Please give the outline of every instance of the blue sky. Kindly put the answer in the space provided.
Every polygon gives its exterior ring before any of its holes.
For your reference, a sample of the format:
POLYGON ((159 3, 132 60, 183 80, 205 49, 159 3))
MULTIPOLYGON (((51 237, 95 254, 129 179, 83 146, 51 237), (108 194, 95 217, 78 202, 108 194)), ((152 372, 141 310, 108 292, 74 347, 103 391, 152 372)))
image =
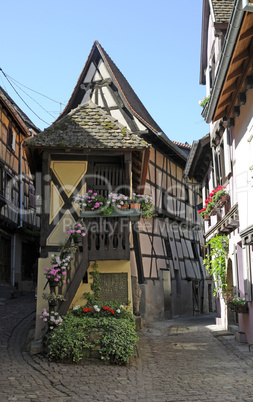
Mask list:
MULTIPOLYGON (((205 95, 205 87, 199 84, 202 0, 187 1, 157 0, 156 2, 148 0, 130 0, 123 2, 113 0, 103 1, 71 0, 46 0, 39 2, 27 0, 12 0, 1 4, 1 50, 0 67, 8 75, 20 83, 61 103, 66 104, 74 88, 94 42, 97 39, 124 75, 156 122, 171 140, 191 143, 208 133, 208 127, 201 115, 201 108, 198 103, 205 95)), ((44 129, 55 120, 64 107, 22 87, 20 87, 38 102, 44 110, 17 87, 17 91, 31 108, 45 123, 36 117, 19 98, 0 71, 0 84, 19 106, 40 129, 44 129)))

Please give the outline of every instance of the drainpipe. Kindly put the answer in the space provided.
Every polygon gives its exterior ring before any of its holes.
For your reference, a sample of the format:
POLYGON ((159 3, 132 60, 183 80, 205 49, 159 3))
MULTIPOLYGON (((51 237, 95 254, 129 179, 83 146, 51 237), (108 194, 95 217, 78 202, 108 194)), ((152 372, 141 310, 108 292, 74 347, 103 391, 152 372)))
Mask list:
POLYGON ((203 267, 201 263, 199 251, 198 253, 198 247, 196 239, 196 235, 195 233, 198 226, 198 221, 197 202, 197 193, 196 189, 197 187, 195 184, 194 189, 194 193, 195 211, 195 227, 193 231, 193 237, 195 245, 195 248, 197 252, 198 262, 201 274, 202 280, 202 285, 201 300, 201 304, 200 309, 202 314, 203 313, 204 307, 204 278, 203 267))
POLYGON ((12 286, 14 289, 15 283, 15 271, 16 255, 16 232, 13 237, 13 250, 12 267, 12 276, 11 280, 12 286))
POLYGON ((242 0, 242 7, 244 11, 253 12, 253 3, 250 3, 249 0, 242 0))
POLYGON ((22 163, 22 141, 20 138, 19 160, 19 183, 20 201, 19 205, 20 211, 20 223, 18 229, 23 227, 23 190, 23 186, 22 163))
POLYGON ((246 11, 253 12, 253 3, 249 3, 249 0, 237 0, 231 19, 225 39, 224 47, 224 51, 222 53, 217 72, 216 77, 210 98, 209 105, 206 116, 206 122, 211 123, 216 106, 220 94, 230 61, 231 56, 237 39, 238 33, 240 29, 242 20, 246 11))

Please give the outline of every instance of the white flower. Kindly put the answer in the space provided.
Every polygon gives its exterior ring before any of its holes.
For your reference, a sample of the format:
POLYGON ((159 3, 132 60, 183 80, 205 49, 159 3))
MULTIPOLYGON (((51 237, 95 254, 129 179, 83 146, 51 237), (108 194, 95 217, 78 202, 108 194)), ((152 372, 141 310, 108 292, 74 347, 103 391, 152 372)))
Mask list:
POLYGON ((119 305, 121 306, 119 307, 123 309, 125 307, 123 305, 119 305))
POLYGON ((118 309, 116 311, 117 313, 121 313, 119 312, 122 310, 118 309))
POLYGON ((73 310, 78 310, 80 307, 80 305, 77 305, 73 307, 73 310))

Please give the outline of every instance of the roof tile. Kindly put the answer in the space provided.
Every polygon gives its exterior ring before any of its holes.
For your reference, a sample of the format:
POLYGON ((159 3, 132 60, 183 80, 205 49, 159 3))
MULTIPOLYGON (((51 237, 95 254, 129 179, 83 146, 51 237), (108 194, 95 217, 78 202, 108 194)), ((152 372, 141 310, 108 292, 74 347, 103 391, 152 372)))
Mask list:
POLYGON ((26 140, 25 144, 30 147, 49 148, 53 147, 62 148, 68 147, 75 148, 86 148, 103 149, 116 148, 123 149, 128 148, 141 149, 148 148, 150 145, 137 135, 132 133, 115 119, 109 115, 102 109, 90 101, 78 106, 60 120, 58 120, 49 127, 39 134, 26 140))
POLYGON ((234 4, 234 0, 212 0, 213 7, 215 18, 215 22, 218 23, 229 23, 231 15, 233 10, 234 4))

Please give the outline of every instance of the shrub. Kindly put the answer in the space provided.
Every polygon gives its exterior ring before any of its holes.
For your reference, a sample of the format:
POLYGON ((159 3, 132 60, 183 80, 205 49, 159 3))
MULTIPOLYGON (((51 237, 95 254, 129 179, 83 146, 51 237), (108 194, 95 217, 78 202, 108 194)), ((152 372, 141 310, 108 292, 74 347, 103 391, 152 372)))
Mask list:
POLYGON ((46 342, 48 349, 48 359, 55 361, 67 361, 78 362, 84 357, 88 349, 92 349, 97 347, 102 360, 108 360, 112 363, 117 364, 125 364, 134 353, 134 348, 138 338, 135 329, 135 324, 133 319, 125 318, 114 319, 110 317, 95 318, 76 316, 71 312, 64 317, 61 326, 56 328, 47 335, 46 342), (95 331, 101 334, 101 340, 92 340, 91 333, 95 331))

